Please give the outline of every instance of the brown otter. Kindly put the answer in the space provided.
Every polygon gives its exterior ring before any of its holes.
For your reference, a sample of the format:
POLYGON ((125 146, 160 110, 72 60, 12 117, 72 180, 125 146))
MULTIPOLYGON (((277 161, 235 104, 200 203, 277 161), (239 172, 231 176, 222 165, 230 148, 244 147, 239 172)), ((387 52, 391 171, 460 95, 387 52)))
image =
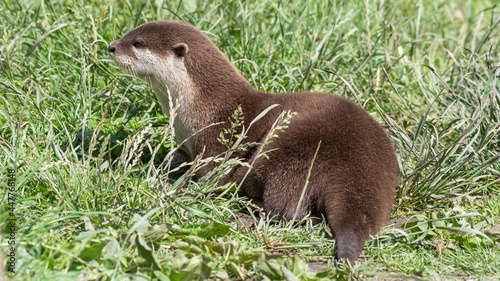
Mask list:
MULTIPOLYGON (((308 215, 325 216, 337 240, 337 258, 344 258, 353 263, 357 260, 370 234, 375 234, 389 216, 395 197, 395 189, 398 179, 398 166, 394 147, 383 128, 360 107, 343 97, 324 93, 308 93, 270 94, 255 89, 238 71, 208 37, 191 25, 176 21, 157 21, 143 24, 109 45, 109 53, 121 69, 146 81, 152 86, 165 112, 170 114, 169 98, 175 101, 182 96, 174 123, 177 138, 182 141, 202 129, 207 128, 192 137, 184 145, 191 159, 203 152, 205 156, 217 156, 227 148, 218 141, 219 132, 226 126, 235 109, 240 105, 246 120, 252 120, 272 104, 279 104, 286 110, 297 112, 287 129, 274 139, 267 149, 278 148, 268 153, 269 159, 260 157, 241 186, 249 197, 263 201, 264 209, 267 213, 288 220, 294 217, 312 160, 320 140, 321 144, 310 174, 310 179, 297 218, 302 218, 308 215), (225 125, 207 127, 211 124, 225 122, 225 125)), ((245 141, 261 142, 281 111, 276 107, 253 125, 245 141)), ((230 172, 225 181, 240 181, 247 168, 239 167, 230 172)), ((250 150, 238 156, 248 159, 254 158, 257 150, 250 150)), ((208 166, 197 172, 198 178, 206 173, 214 166, 208 166)))

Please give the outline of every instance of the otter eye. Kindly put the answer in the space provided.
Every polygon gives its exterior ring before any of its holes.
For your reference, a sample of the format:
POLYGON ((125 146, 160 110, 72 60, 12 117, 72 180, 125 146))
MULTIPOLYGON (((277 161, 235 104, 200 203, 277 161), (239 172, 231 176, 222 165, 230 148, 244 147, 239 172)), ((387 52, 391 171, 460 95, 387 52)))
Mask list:
POLYGON ((139 42, 134 42, 133 45, 134 47, 139 48, 143 46, 143 44, 139 42))

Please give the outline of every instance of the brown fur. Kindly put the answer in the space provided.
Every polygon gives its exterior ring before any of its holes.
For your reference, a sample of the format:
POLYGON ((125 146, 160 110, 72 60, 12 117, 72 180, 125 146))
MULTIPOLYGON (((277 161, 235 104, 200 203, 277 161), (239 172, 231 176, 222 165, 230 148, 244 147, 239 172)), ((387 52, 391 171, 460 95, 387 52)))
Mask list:
MULTIPOLYGON (((226 122, 220 126, 213 126, 195 135, 187 145, 191 159, 204 151, 204 156, 215 156, 225 151, 225 147, 217 141, 219 134, 238 105, 242 107, 246 125, 271 104, 281 104, 285 110, 298 112, 292 119, 289 127, 265 149, 279 148, 268 154, 269 158, 260 157, 242 186, 248 196, 263 201, 265 212, 286 219, 292 219, 302 191, 313 156, 320 140, 321 145, 313 166, 310 179, 299 214, 299 219, 309 214, 316 216, 324 215, 336 237, 338 246, 337 256, 353 263, 357 260, 369 235, 377 232, 389 216, 395 197, 395 189, 398 178, 398 169, 396 155, 392 144, 382 127, 361 108, 347 99, 340 96, 320 93, 309 93, 271 94, 259 91, 252 87, 215 45, 201 32, 189 24, 173 21, 158 21, 141 25, 110 44, 110 54, 118 63, 121 57, 128 57, 132 63, 136 60, 132 44, 140 42, 139 48, 145 48, 160 58, 173 57, 184 64, 193 88, 182 101, 179 116, 175 118, 176 127, 186 135, 190 135, 213 123, 226 122)), ((276 108, 252 126, 246 141, 261 142, 281 111, 276 108)), ((238 166, 229 174, 226 181, 240 181, 247 168, 238 166)), ((153 73, 136 75, 146 80, 157 79, 153 73)), ((250 160, 257 151, 253 150, 242 156, 250 160)), ((211 167, 205 167, 196 175, 203 176, 211 167)))

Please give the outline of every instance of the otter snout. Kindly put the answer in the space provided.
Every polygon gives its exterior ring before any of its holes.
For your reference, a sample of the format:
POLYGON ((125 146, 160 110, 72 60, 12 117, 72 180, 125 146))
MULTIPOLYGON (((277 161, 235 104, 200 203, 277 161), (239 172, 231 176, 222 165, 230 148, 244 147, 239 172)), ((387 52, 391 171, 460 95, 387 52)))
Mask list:
POLYGON ((115 41, 113 41, 113 43, 112 41, 108 47, 108 52, 110 55, 114 55, 114 54, 116 50, 115 44, 116 45, 115 41))

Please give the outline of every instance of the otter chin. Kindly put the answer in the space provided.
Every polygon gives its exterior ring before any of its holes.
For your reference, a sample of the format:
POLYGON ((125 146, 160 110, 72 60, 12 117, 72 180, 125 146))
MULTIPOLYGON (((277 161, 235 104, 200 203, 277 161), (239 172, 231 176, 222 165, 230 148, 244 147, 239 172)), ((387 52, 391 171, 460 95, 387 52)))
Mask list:
MULTIPOLYGON (((180 142, 188 139, 183 148, 191 160, 202 153, 205 158, 219 155, 228 149, 218 141, 219 132, 230 126, 228 119, 240 105, 246 122, 253 120, 270 105, 279 104, 283 110, 296 112, 288 127, 266 147, 268 157, 255 158, 259 150, 251 149, 232 156, 255 161, 251 170, 244 166, 233 168, 221 182, 241 182, 244 175, 249 172, 242 185, 243 190, 250 198, 262 202, 265 213, 286 220, 293 220, 316 150, 321 142, 309 176, 309 181, 295 219, 300 219, 306 216, 325 217, 337 241, 337 258, 344 259, 352 264, 356 262, 369 236, 377 233, 389 216, 394 203, 399 171, 395 149, 386 132, 364 109, 347 99, 338 95, 306 92, 279 94, 271 94, 257 90, 244 78, 221 51, 198 29, 187 23, 175 21, 156 21, 140 25, 109 45, 109 54, 122 70, 147 82, 153 89, 166 114, 171 115, 171 101, 178 101, 178 106, 174 121, 175 135, 180 142)), ((281 112, 281 108, 274 108, 252 125, 244 141, 262 143, 281 112)), ((198 170, 194 178, 199 178, 214 168, 216 164, 210 164, 198 170)))

